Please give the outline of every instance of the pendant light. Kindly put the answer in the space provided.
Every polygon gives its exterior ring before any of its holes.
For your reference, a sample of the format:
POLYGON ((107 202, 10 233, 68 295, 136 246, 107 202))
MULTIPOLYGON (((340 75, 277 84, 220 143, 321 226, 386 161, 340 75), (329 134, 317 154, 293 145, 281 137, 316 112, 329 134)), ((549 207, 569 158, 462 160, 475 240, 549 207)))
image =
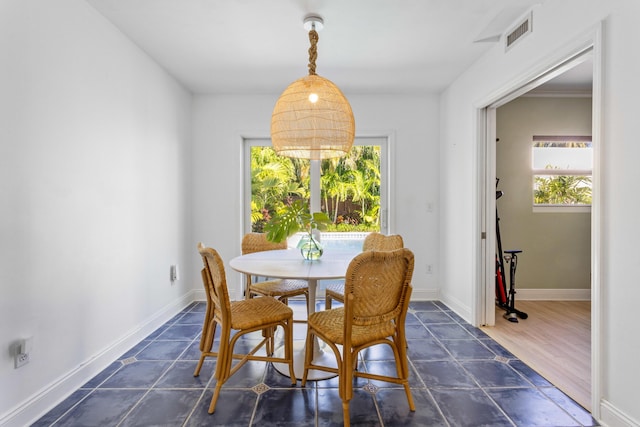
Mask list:
POLYGON ((319 160, 344 156, 348 153, 352 146, 355 134, 355 124, 352 110, 348 101, 341 91, 334 83, 316 74, 317 43, 319 39, 317 31, 323 28, 323 19, 315 14, 305 17, 304 24, 309 33, 310 44, 309 53, 309 75, 295 81, 287 87, 276 102, 271 118, 271 137, 274 150, 279 154, 284 156, 314 160, 319 160))

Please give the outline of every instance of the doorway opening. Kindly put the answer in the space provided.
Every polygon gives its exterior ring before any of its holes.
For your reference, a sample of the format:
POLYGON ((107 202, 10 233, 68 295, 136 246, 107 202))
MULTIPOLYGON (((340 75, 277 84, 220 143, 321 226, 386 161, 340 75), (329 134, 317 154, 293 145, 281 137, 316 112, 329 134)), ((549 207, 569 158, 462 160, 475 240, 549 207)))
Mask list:
MULTIPOLYGON (((579 47, 571 49, 561 60, 551 61, 545 70, 524 80, 519 84, 505 89, 502 95, 488 101, 483 109, 479 110, 479 134, 481 143, 479 149, 480 204, 478 213, 482 234, 480 249, 481 258, 478 263, 479 284, 476 297, 475 316, 477 324, 491 328, 498 322, 511 323, 496 316, 495 301, 496 208, 497 148, 499 136, 496 129, 497 112, 499 108, 546 83, 552 84, 553 80, 573 69, 589 64, 592 80, 591 133, 594 147, 592 209, 588 227, 590 232, 589 243, 589 289, 584 291, 591 296, 590 333, 589 363, 588 372, 591 379, 589 400, 581 402, 597 419, 599 412, 597 404, 600 394, 600 373, 599 369, 600 343, 599 327, 600 323, 600 214, 601 210, 599 192, 600 125, 600 90, 601 56, 598 30, 587 41, 583 41, 579 47)), ((524 310, 529 313, 529 318, 537 314, 527 306, 524 310)), ((518 283, 524 283, 519 276, 518 283)))

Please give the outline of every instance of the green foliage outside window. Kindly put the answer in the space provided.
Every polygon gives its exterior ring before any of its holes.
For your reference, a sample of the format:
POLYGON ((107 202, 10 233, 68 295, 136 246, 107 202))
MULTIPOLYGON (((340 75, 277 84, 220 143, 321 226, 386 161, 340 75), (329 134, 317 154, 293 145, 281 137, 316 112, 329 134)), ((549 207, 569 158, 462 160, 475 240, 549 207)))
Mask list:
MULTIPOLYGON (((329 159, 321 161, 321 210, 329 216, 333 224, 328 227, 327 231, 379 231, 380 195, 380 152, 377 146, 353 146, 348 156, 336 159, 329 159)), ((251 147, 251 212, 252 230, 258 232, 264 231, 264 224, 269 221, 275 212, 299 199, 309 200, 310 161, 278 156, 271 147, 251 147)))
POLYGON ((534 201, 535 205, 590 205, 592 200, 591 177, 583 176, 562 175, 554 176, 543 176, 537 175, 535 178, 534 201))
POLYGON ((592 201, 592 180, 591 176, 592 160, 592 144, 590 136, 555 136, 534 136, 532 152, 532 163, 534 182, 534 192, 533 197, 535 206, 590 206, 592 201))

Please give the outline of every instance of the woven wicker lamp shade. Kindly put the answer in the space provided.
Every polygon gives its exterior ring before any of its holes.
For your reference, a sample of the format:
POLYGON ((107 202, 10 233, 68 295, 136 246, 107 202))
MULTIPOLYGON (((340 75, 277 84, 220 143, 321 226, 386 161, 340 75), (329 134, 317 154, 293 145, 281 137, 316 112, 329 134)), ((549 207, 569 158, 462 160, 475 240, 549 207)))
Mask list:
POLYGON ((355 133, 355 123, 350 104, 339 88, 328 79, 318 76, 315 72, 316 45, 318 38, 314 26, 309 33, 311 44, 310 53, 309 75, 295 81, 284 90, 274 108, 271 121, 271 138, 274 151, 283 156, 315 160, 319 160, 344 156, 349 152, 353 144, 355 133))

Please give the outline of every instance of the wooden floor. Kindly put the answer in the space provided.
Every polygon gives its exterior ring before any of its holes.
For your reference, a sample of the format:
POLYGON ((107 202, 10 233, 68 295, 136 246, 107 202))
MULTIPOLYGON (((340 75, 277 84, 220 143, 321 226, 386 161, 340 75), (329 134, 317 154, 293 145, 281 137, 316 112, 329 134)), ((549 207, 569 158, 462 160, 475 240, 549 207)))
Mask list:
POLYGON ((591 411, 591 306, 589 301, 516 301, 516 308, 528 314, 528 318, 517 323, 510 322, 503 318, 504 310, 496 309, 496 326, 482 328, 486 333, 521 360, 522 360, 586 409, 591 411))

